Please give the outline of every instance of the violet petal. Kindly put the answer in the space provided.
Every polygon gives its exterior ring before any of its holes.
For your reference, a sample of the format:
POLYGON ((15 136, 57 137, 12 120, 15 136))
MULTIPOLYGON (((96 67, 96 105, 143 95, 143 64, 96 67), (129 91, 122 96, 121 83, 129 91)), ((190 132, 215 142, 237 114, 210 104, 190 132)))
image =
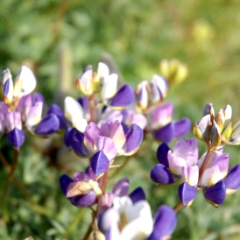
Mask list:
POLYGON ((100 151, 96 153, 92 156, 92 157, 90 161, 90 165, 96 175, 99 175, 107 171, 109 167, 109 161, 107 157, 103 152, 104 151, 100 151))
POLYGON ((71 147, 72 147, 76 154, 80 155, 81 156, 88 156, 89 154, 88 150, 87 149, 84 144, 84 134, 79 131, 75 128, 72 128, 69 134, 70 142, 71 147))
POLYGON ((139 201, 142 200, 146 200, 146 196, 143 189, 140 187, 137 188, 130 193, 129 196, 132 201, 133 205, 134 204, 139 201))
POLYGON ((16 148, 20 148, 24 142, 25 140, 25 136, 24 131, 21 130, 17 128, 14 128, 14 129, 10 131, 7 135, 7 139, 9 143, 10 144, 14 147, 16 148))
POLYGON ((132 124, 128 129, 126 135, 125 133, 126 141, 124 147, 126 152, 130 152, 134 150, 139 147, 142 142, 143 138, 143 130, 136 124, 132 124))
POLYGON ((181 184, 178 189, 178 195, 183 204, 186 205, 190 202, 194 200, 196 196, 197 191, 196 187, 192 186, 191 186, 186 182, 185 182, 181 184))
POLYGON ((176 214, 173 209, 169 207, 166 205, 162 205, 157 211, 154 217, 154 226, 153 231, 151 234, 147 239, 148 240, 156 240, 163 239, 163 237, 170 236, 174 230, 176 226, 177 222, 177 218, 176 214))
POLYGON ((171 149, 166 143, 162 143, 161 146, 160 144, 157 150, 157 157, 159 161, 159 163, 163 164, 165 167, 169 168, 168 155, 169 150, 171 150, 171 149))
POLYGON ((171 121, 170 123, 163 127, 158 130, 153 131, 153 135, 155 139, 156 138, 158 141, 165 142, 171 142, 174 136, 174 125, 171 121))
POLYGON ((131 104, 134 100, 134 92, 132 88, 132 87, 128 86, 130 85, 125 84, 127 85, 123 85, 118 91, 113 98, 110 99, 110 105, 117 107, 125 107, 131 104))
POLYGON ((234 189, 234 190, 240 187, 240 164, 235 165, 234 167, 230 169, 225 179, 224 180, 224 184, 225 182, 226 189, 234 189))
POLYGON ((169 169, 162 164, 157 164, 152 170, 151 169, 150 176, 153 181, 157 183, 164 184, 170 184, 174 183, 174 179, 172 174, 169 169))
POLYGON ((52 104, 49 108, 47 114, 48 114, 52 113, 56 115, 58 119, 60 124, 59 128, 62 129, 67 129, 67 122, 64 116, 64 114, 61 108, 56 104, 52 104))
POLYGON ((91 191, 85 195, 80 195, 69 199, 73 205, 80 207, 88 207, 93 205, 94 204, 95 204, 97 197, 95 192, 93 191, 91 191))
POLYGON ((207 189, 204 194, 207 199, 211 202, 215 203, 215 204, 219 205, 223 203, 226 196, 226 189, 225 185, 223 181, 220 181, 211 187, 207 188, 207 189))
POLYGON ((60 186, 62 191, 64 195, 66 195, 68 186, 72 181, 73 183, 73 180, 67 175, 65 174, 61 176, 60 179, 60 186))
POLYGON ((186 118, 184 118, 173 122, 174 126, 174 138, 180 138, 184 136, 189 133, 189 132, 191 129, 192 128, 190 119, 186 118))
POLYGON ((51 113, 51 114, 46 115, 36 127, 34 131, 36 134, 41 135, 47 135, 55 133, 59 128, 59 121, 56 115, 51 113))
POLYGON ((117 195, 120 196, 126 196, 128 194, 129 186, 129 180, 128 178, 124 178, 120 180, 114 185, 113 190, 112 192, 117 195))

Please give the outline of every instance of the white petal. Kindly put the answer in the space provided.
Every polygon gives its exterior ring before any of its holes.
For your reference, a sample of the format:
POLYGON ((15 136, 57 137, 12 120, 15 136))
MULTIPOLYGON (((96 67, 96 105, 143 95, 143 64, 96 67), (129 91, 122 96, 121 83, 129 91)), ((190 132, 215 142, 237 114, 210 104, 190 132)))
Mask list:
POLYGON ((80 104, 73 98, 68 96, 67 98, 66 96, 64 103, 64 107, 65 117, 71 122, 73 126, 79 130, 79 131, 84 132, 87 125, 87 120, 83 118, 83 110, 80 104))
POLYGON ((35 89, 36 85, 36 79, 32 71, 29 67, 23 66, 22 66, 19 71, 16 78, 14 89, 14 96, 19 98, 28 94, 29 94, 35 89))
POLYGON ((117 86, 118 76, 117 74, 112 74, 107 77, 106 81, 103 86, 102 89, 101 93, 102 99, 108 99, 112 97, 116 94, 117 90, 117 86))
POLYGON ((41 121, 43 108, 43 102, 36 102, 32 108, 30 110, 27 116, 26 122, 26 126, 29 130, 34 126, 36 125, 41 121))
POLYGON ((108 76, 110 72, 108 67, 105 63, 99 62, 98 65, 97 76, 100 78, 106 78, 108 76))

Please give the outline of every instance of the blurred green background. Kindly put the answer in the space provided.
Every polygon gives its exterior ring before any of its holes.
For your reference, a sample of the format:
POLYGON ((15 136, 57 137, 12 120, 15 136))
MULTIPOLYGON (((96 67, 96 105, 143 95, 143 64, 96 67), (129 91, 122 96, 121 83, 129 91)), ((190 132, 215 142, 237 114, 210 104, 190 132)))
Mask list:
MULTIPOLYGON (((100 60, 107 62, 120 75, 122 80, 135 86, 141 81, 146 79, 150 80, 154 73, 159 73, 159 62, 163 59, 177 58, 188 66, 189 74, 186 81, 171 88, 166 100, 175 103, 175 118, 190 117, 193 123, 200 119, 205 103, 213 102, 216 111, 230 103, 233 109, 233 123, 240 119, 239 97, 240 93, 239 81, 240 75, 240 2, 236 0, 193 1, 189 0, 176 1, 172 0, 142 0, 134 1, 129 0, 109 1, 105 0, 89 1, 46 0, 36 1, 2 0, 0 10, 0 67, 9 66, 14 77, 22 63, 32 67, 38 81, 37 91, 43 93, 49 105, 54 102, 63 105, 63 96, 70 94, 75 97, 79 95, 74 86, 75 79, 79 76, 86 65, 93 64, 95 70, 100 60)), ((8 204, 11 220, 8 229, 0 218, 0 239, 23 239, 31 235, 36 239, 81 239, 91 219, 91 212, 87 209, 78 209, 70 204, 60 192, 58 180, 62 173, 72 174, 77 169, 82 172, 87 162, 77 158, 61 146, 62 139, 55 137, 50 140, 45 140, 43 145, 40 139, 32 141, 32 136, 27 136, 29 141, 22 150, 16 176, 24 186, 33 201, 38 202, 44 209, 39 208, 25 199, 17 187, 12 183, 9 195, 8 204)), ((189 210, 182 209, 178 216, 178 226, 171 239, 202 239, 206 240, 219 239, 240 239, 240 195, 238 191, 235 195, 228 197, 220 208, 216 209, 206 203, 200 193, 189 210)), ((130 176, 131 190, 141 182, 154 212, 160 204, 166 203, 173 207, 177 201, 177 186, 166 188, 159 188, 149 180, 149 171, 157 162, 154 151, 158 148, 156 143, 151 145, 153 151, 139 154, 138 158, 130 162, 125 171, 114 178, 115 182, 123 176, 130 176)), ((230 153, 231 166, 240 161, 240 147, 227 147, 226 151, 230 153)), ((0 142, 1 151, 10 163, 12 152, 3 137, 0 142)), ((0 172, 1 176, 0 186, 1 190, 7 175, 1 164, 0 172)), ((200 143, 200 152, 205 151, 204 146, 200 143)))

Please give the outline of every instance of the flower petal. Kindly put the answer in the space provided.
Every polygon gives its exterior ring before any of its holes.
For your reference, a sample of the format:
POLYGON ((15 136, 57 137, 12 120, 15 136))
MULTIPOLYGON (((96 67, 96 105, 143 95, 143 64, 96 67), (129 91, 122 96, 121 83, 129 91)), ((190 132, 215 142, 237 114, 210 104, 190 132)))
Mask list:
POLYGON ((112 192, 117 195, 120 196, 124 196, 128 194, 129 185, 129 181, 128 178, 124 178, 120 180, 114 185, 113 190, 112 192))
POLYGON ((155 131, 153 131, 153 134, 154 138, 158 140, 159 141, 163 142, 167 142, 167 143, 172 141, 174 136, 174 125, 172 122, 163 127, 155 131))
POLYGON ((44 117, 41 121, 36 127, 34 131, 36 134, 41 135, 47 135, 52 134, 58 131, 59 127, 59 121, 56 115, 51 113, 44 117))
POLYGON ((108 170, 109 166, 109 161, 107 157, 103 152, 104 151, 100 151, 96 153, 92 156, 92 157, 90 161, 90 165, 94 172, 97 176, 101 174, 106 172, 108 170))
POLYGON ((159 161, 159 163, 163 164, 165 167, 169 168, 168 155, 169 150, 171 150, 171 149, 166 143, 162 143, 161 146, 160 144, 157 150, 157 157, 159 161))
POLYGON ((129 194, 129 198, 131 199, 133 204, 137 203, 137 202, 142 200, 146 200, 146 196, 142 188, 140 187, 138 187, 129 194))
POLYGON ((226 178, 224 180, 224 184, 225 182, 226 189, 231 189, 235 190, 240 187, 240 164, 235 165, 233 168, 232 167, 229 171, 226 178))
POLYGON ((25 140, 25 136, 23 131, 17 128, 15 128, 7 134, 7 138, 9 143, 10 144, 14 147, 16 148, 20 148, 24 142, 25 140))
POLYGON ((190 132, 192 125, 191 127, 191 123, 190 119, 186 118, 184 118, 173 122, 174 126, 174 138, 180 138, 184 136, 189 133, 189 130, 190 132))
POLYGON ((75 152, 77 154, 81 156, 86 156, 90 155, 89 151, 88 150, 84 144, 84 134, 79 131, 75 128, 72 128, 69 133, 69 141, 71 146, 75 152))
POLYGON ((67 192, 67 189, 70 183, 74 181, 67 175, 65 174, 61 176, 60 179, 60 186, 62 191, 65 196, 67 192))
POLYGON ((66 120, 64 116, 64 114, 61 108, 56 104, 52 104, 49 108, 47 114, 48 114, 52 113, 56 115, 58 119, 60 124, 59 128, 62 129, 67 129, 67 124, 66 120))
POLYGON ((178 195, 183 204, 186 205, 190 203, 195 199, 197 191, 196 187, 192 186, 191 186, 186 182, 185 182, 181 184, 178 189, 178 195))
POLYGON ((169 169, 165 167, 165 166, 161 164, 158 164, 151 170, 150 175, 151 179, 155 182, 157 183, 164 184, 170 184, 174 183, 174 179, 172 174, 169 169))
POLYGON ((125 151, 128 153, 129 153, 135 150, 139 147, 142 142, 143 138, 143 130, 136 124, 132 124, 128 129, 125 135, 126 141, 124 147, 125 151))
POLYGON ((114 97, 110 99, 109 105, 116 107, 125 107, 133 103, 134 99, 134 92, 132 88, 128 85, 123 85, 118 91, 114 97))
POLYGON ((223 203, 226 196, 226 189, 225 185, 223 181, 220 181, 211 187, 207 188, 207 189, 204 194, 205 198, 209 201, 215 205, 213 206, 219 207, 217 206, 223 203))
POLYGON ((14 91, 14 96, 20 98, 23 96, 24 96, 31 93, 35 88, 37 83, 36 79, 32 71, 29 67, 25 66, 22 66, 19 71, 16 78, 15 82, 14 91))
POLYGON ((166 205, 162 205, 157 211, 154 217, 154 226, 153 231, 149 237, 148 236, 147 240, 157 240, 164 239, 164 237, 170 236, 174 230, 176 226, 177 222, 177 218, 176 214, 173 209, 166 205))

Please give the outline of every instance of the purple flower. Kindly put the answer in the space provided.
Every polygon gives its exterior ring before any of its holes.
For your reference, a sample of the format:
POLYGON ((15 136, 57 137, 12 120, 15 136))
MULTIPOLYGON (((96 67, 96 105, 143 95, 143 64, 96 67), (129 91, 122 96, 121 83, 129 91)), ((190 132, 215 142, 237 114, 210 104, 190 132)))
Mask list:
POLYGON ((100 215, 98 224, 100 228, 105 234, 106 239, 111 240, 139 239, 154 240, 165 239, 165 237, 169 237, 172 233, 176 225, 177 220, 175 211, 169 207, 165 205, 161 206, 156 213, 153 220, 150 207, 147 201, 143 200, 133 203, 130 198, 125 196, 121 198, 117 197, 114 199, 112 208, 108 209, 100 215), (118 227, 121 226, 121 229, 118 227))
POLYGON ((183 137, 185 135, 190 131, 191 127, 191 123, 189 119, 188 118, 184 118, 176 121, 172 121, 173 109, 173 105, 170 103, 164 103, 160 105, 152 108, 151 108, 149 113, 150 117, 150 126, 153 133, 153 136, 158 140, 162 142, 170 142, 175 138, 183 137))
POLYGON ((96 203, 97 199, 102 193, 98 182, 94 179, 96 179, 96 177, 94 173, 93 174, 91 169, 88 169, 88 171, 75 173, 74 177, 72 180, 69 176, 65 175, 62 175, 60 179, 60 186, 63 193, 69 200, 72 204, 78 207, 87 207, 91 206, 96 203))
POLYGON ((78 138, 78 144, 75 140, 73 141, 74 133, 75 136, 81 134, 76 130, 69 132, 70 138, 70 144, 75 151, 76 152, 81 155, 82 150, 79 149, 86 149, 91 156, 97 152, 102 151, 110 161, 114 159, 117 155, 129 155, 133 154, 137 150, 141 143, 143 138, 143 134, 142 130, 139 126, 134 124, 129 127, 125 133, 121 123, 117 121, 114 122, 103 122, 99 127, 93 122, 89 123, 84 134, 81 138, 78 138))

